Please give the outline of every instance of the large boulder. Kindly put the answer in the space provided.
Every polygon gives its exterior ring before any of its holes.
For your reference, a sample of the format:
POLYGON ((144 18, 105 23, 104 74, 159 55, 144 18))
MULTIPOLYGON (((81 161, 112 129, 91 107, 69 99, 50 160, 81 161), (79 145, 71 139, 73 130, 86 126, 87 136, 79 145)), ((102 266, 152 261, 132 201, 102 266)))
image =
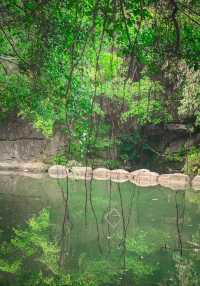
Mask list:
POLYGON ((189 176, 180 173, 176 173, 174 174, 164 174, 159 176, 158 181, 161 186, 167 187, 175 190, 179 190, 187 188, 190 186, 190 180, 189 176))
POLYGON ((48 173, 50 177, 55 178, 66 178, 68 174, 68 172, 65 166, 59 165, 55 165, 51 166, 48 170, 48 173))
POLYGON ((111 173, 111 180, 115 182, 125 182, 129 180, 129 172, 123 169, 114 169, 116 170, 112 170, 111 173))
POLYGON ((110 180, 111 172, 109 169, 103 168, 96 168, 98 169, 94 169, 93 172, 93 178, 97 180, 110 180))
POLYGON ((92 175, 92 168, 90 167, 72 167, 71 170, 70 177, 76 179, 91 179, 92 175))
POLYGON ((195 190, 200 190, 200 175, 198 175, 194 177, 192 181, 192 188, 195 190))
POLYGON ((150 186, 154 186, 158 185, 158 180, 159 174, 155 172, 152 172, 146 169, 141 169, 131 172, 129 177, 130 181, 134 183, 139 186, 147 187, 150 186))

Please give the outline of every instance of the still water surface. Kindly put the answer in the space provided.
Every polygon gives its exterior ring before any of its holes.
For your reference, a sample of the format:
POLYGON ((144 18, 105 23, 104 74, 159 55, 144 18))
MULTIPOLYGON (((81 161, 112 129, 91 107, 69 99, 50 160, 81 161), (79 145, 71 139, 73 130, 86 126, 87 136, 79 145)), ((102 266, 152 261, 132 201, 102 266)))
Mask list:
POLYGON ((183 191, 175 191, 159 187, 152 187, 144 188, 136 186, 130 182, 119 184, 107 181, 92 181, 92 183, 83 181, 63 180, 59 181, 46 177, 37 179, 13 175, 0 175, 0 286, 46 285, 107 286, 115 285, 132 286, 170 285, 200 286, 200 194, 191 190, 183 191))

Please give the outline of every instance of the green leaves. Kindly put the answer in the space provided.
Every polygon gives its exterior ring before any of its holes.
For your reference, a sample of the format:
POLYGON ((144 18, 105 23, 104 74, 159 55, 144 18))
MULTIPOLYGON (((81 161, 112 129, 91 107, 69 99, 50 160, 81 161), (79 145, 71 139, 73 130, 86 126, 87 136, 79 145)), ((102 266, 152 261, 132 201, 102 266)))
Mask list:
POLYGON ((200 72, 199 70, 195 71, 194 68, 189 68, 189 66, 184 62, 180 62, 179 65, 179 69, 182 74, 182 76, 184 79, 181 86, 181 92, 182 90, 180 104, 178 110, 179 115, 184 118, 190 118, 194 116, 195 116, 196 120, 196 125, 200 127, 200 72))
POLYGON ((60 250, 57 243, 49 239, 49 230, 50 226, 49 215, 49 211, 44 208, 38 216, 34 216, 28 221, 25 229, 18 228, 14 230, 14 235, 10 242, 2 243, 0 249, 0 270, 9 273, 14 274, 16 278, 16 285, 47 286, 63 286, 72 285, 70 275, 62 272, 59 267, 59 258, 60 250), (29 263, 31 263, 31 271, 29 268, 29 263))
POLYGON ((179 53, 175 53, 177 34, 172 19, 172 7, 163 1, 114 1, 103 0, 99 1, 90 0, 72 1, 11 1, 5 0, 1 7, 2 20, 0 32, 0 56, 12 57, 16 59, 18 71, 8 73, 1 63, 0 72, 0 109, 2 117, 13 111, 30 120, 48 137, 52 136, 55 122, 65 124, 65 131, 70 139, 72 154, 68 155, 79 160, 95 150, 96 140, 109 141, 111 132, 117 138, 122 131, 131 132, 126 130, 127 126, 140 128, 149 124, 160 124, 179 119, 193 120, 198 127, 200 123, 199 103, 199 66, 198 62, 200 37, 197 24, 198 18, 197 14, 199 7, 196 2, 193 9, 180 1, 176 19, 179 27, 180 39, 179 53), (179 63, 184 63, 188 66, 186 72, 182 72, 179 67, 179 63))

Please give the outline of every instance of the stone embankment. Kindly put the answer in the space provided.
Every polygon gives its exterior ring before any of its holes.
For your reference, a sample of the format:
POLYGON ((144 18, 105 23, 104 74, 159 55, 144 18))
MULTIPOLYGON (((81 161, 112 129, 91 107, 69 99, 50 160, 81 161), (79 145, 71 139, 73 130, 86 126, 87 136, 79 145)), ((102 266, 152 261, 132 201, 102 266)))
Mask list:
POLYGON ((133 183, 138 186, 146 187, 151 186, 156 186, 158 185, 170 188, 170 189, 179 190, 185 189, 191 187, 195 190, 200 190, 200 176, 198 175, 192 179, 187 175, 179 173, 169 174, 163 174, 159 175, 158 173, 145 169, 141 169, 131 172, 121 169, 111 170, 104 168, 99 168, 92 170, 92 167, 73 167, 70 169, 68 169, 64 166, 56 165, 50 167, 48 171, 49 176, 55 178, 64 178, 68 177, 72 179, 84 179, 91 180, 92 178, 96 180, 110 180, 114 182, 118 182, 120 183, 124 182, 129 181, 133 183))
POLYGON ((144 187, 155 186, 159 185, 165 187, 176 190, 181 190, 186 189, 191 187, 194 190, 200 190, 200 175, 195 176, 193 179, 187 175, 179 173, 167 174, 159 174, 146 169, 141 169, 130 172, 122 169, 111 170, 104 168, 99 168, 92 170, 92 167, 77 167, 67 168, 61 165, 54 165, 50 167, 47 165, 40 162, 32 161, 34 162, 8 162, 0 162, 0 174, 9 173, 15 173, 16 175, 20 175, 27 176, 35 178, 42 178, 42 172, 44 176, 48 169, 48 174, 51 178, 62 179, 66 178, 75 179, 89 180, 93 179, 98 180, 110 180, 114 182, 122 183, 128 181, 133 183, 138 186, 144 187))

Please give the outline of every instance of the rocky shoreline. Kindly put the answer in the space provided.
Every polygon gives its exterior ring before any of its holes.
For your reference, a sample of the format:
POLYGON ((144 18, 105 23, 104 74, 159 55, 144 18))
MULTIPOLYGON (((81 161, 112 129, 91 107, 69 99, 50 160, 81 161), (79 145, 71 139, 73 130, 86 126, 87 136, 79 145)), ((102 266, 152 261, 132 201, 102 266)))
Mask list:
POLYGON ((191 178, 187 175, 181 173, 167 174, 159 174, 146 169, 141 169, 130 172, 123 169, 110 170, 105 168, 99 168, 92 170, 92 167, 73 167, 70 169, 60 165, 55 165, 48 168, 48 173, 50 177, 58 179, 66 178, 79 179, 85 179, 89 180, 93 179, 98 180, 109 180, 120 183, 124 182, 129 181, 133 183, 138 186, 144 187, 155 186, 159 185, 165 187, 176 190, 180 190, 190 188, 192 187, 195 190, 200 190, 200 176, 198 175, 193 178, 191 178))
POLYGON ((147 169, 141 169, 130 172, 123 169, 110 170, 105 168, 99 168, 93 169, 93 171, 91 167, 74 167, 68 168, 62 165, 56 165, 50 166, 41 162, 37 161, 27 162, 20 162, 15 161, 11 162, 0 162, 0 175, 10 174, 15 175, 20 175, 33 178, 42 178, 42 174, 48 173, 49 177, 57 179, 62 179, 67 178, 79 180, 83 179, 89 180, 93 179, 98 180, 110 180, 113 182, 122 183, 128 181, 133 183, 138 186, 144 187, 155 186, 159 185, 165 187, 175 190, 181 190, 189 188, 196 190, 200 190, 200 174, 192 178, 187 175, 181 173, 163 174, 156 173, 151 171, 147 169))

